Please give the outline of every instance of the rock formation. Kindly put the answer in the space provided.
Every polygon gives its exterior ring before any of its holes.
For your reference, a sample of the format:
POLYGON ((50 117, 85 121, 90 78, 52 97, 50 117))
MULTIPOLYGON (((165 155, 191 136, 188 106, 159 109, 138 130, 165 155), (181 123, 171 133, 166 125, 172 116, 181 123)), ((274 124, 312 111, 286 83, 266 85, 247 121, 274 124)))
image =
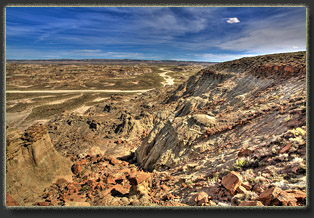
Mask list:
POLYGON ((304 53, 295 53, 292 55, 280 54, 241 59, 211 66, 194 75, 186 82, 173 91, 167 101, 169 103, 179 101, 173 114, 175 119, 170 119, 162 125, 158 124, 153 128, 155 139, 144 140, 142 145, 136 150, 136 158, 143 168, 147 170, 157 169, 160 165, 172 167, 197 156, 199 152, 209 149, 221 150, 214 155, 226 153, 225 147, 241 148, 244 141, 251 146, 264 137, 263 143, 269 143, 272 137, 278 136, 293 127, 305 126, 305 58, 304 53))
POLYGON ((70 160, 63 157, 55 151, 46 128, 43 125, 35 124, 26 130, 24 134, 19 130, 8 128, 6 136, 7 143, 6 152, 6 192, 17 201, 19 205, 27 206, 29 202, 33 202, 42 192, 44 188, 50 185, 59 178, 63 178, 68 181, 72 181, 71 165, 72 165, 70 160))

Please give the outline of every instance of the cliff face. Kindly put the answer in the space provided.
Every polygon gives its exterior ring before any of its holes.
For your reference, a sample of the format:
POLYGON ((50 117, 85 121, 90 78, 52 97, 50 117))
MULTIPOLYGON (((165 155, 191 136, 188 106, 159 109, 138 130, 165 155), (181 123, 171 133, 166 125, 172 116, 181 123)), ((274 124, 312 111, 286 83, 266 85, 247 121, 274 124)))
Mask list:
POLYGON ((173 167, 186 162, 198 156, 200 152, 205 152, 212 156, 228 155, 230 160, 230 167, 236 160, 236 154, 233 149, 240 149, 246 146, 256 146, 259 140, 267 145, 275 138, 291 129, 298 127, 305 128, 306 114, 305 52, 279 54, 240 59, 211 66, 194 75, 185 83, 178 87, 167 100, 169 104, 177 101, 176 108, 173 114, 174 118, 155 126, 149 136, 136 151, 136 160, 147 170, 173 167))
POLYGON ((72 181, 71 165, 71 161, 57 153, 52 144, 48 133, 45 127, 39 124, 35 124, 30 127, 23 134, 21 131, 14 129, 7 129, 6 140, 7 140, 6 155, 6 192, 17 201, 20 206, 27 206, 29 201, 31 204, 42 192, 44 188, 50 185, 59 178, 63 178, 69 181, 72 181))

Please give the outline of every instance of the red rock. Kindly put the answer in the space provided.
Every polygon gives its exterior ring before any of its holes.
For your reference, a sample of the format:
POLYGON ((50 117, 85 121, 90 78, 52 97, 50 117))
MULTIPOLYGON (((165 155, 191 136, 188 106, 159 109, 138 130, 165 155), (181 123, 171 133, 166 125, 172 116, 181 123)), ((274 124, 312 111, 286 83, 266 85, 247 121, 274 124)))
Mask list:
POLYGON ((82 167, 80 163, 76 163, 72 165, 72 172, 76 175, 81 173, 82 169, 82 167))
POLYGON ((236 190, 242 183, 242 177, 239 173, 232 171, 230 173, 223 177, 221 182, 224 187, 232 194, 234 195, 236 190))
POLYGON ((6 194, 6 206, 19 206, 19 205, 15 199, 7 193, 6 194))
POLYGON ((274 205, 287 206, 297 206, 297 200, 294 196, 294 194, 289 193, 285 191, 281 191, 283 192, 280 192, 276 198, 273 203, 274 205))
POLYGON ((203 191, 201 192, 200 192, 196 195, 195 199, 194 199, 198 206, 206 205, 204 204, 207 203, 209 199, 208 194, 203 191))
POLYGON ((264 205, 270 205, 273 200, 276 199, 280 192, 281 192, 283 191, 279 188, 277 187, 274 187, 270 188, 262 192, 259 198, 259 200, 261 200, 262 201, 264 205))
POLYGON ((295 198, 296 198, 299 203, 301 203, 305 204, 306 202, 306 193, 305 191, 295 190, 286 190, 287 193, 292 194, 293 194, 295 198))
POLYGON ((148 179, 151 175, 148 173, 142 172, 140 171, 136 173, 131 173, 128 178, 129 181, 131 185, 137 185, 143 182, 148 179))
POLYGON ((113 175, 109 174, 106 179, 106 182, 109 184, 116 184, 116 181, 114 180, 118 179, 113 175))
POLYGON ((291 147, 291 143, 287 143, 287 145, 280 150, 280 154, 287 152, 290 148, 291 147))
POLYGON ((241 206, 264 206, 262 202, 258 201, 243 201, 238 205, 241 206))

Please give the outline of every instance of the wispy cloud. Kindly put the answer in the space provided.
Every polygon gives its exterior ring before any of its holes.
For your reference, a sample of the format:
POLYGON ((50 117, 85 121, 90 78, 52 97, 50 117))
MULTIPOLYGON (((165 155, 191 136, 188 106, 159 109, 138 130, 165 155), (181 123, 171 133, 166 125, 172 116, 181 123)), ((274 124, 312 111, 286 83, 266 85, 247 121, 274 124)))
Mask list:
POLYGON ((190 58, 194 60, 204 60, 208 57, 218 61, 250 54, 259 54, 280 52, 301 50, 306 48, 305 8, 279 7, 246 8, 204 7, 90 7, 79 7, 15 8, 7 8, 6 35, 7 53, 9 58, 18 57, 48 58, 53 55, 62 58, 80 58, 89 57, 110 58, 181 59, 190 58), (187 55, 193 53, 198 55, 187 55))
POLYGON ((306 44, 306 31, 305 14, 297 14, 282 12, 280 16, 276 15, 260 20, 249 23, 245 29, 239 34, 239 37, 235 37, 227 41, 221 41, 221 43, 217 43, 218 47, 225 50, 240 51, 259 53, 284 52, 295 51, 298 49, 305 50, 306 44))
POLYGON ((13 47, 7 47, 7 59, 43 59, 42 57, 53 59, 61 58, 74 59, 96 58, 99 59, 158 59, 161 57, 154 55, 148 55, 143 53, 129 52, 116 52, 104 51, 100 49, 86 49, 78 50, 80 49, 66 50, 50 50, 40 51, 32 48, 26 49, 17 48, 13 47))

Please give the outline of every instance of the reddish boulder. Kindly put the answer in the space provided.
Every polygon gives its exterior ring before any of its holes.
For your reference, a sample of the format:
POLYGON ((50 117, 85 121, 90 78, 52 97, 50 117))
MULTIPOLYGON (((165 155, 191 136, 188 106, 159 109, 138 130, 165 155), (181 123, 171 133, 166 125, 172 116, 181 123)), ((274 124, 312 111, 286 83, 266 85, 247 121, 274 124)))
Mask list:
POLYGON ((143 182, 148 179, 151 175, 148 173, 142 172, 140 171, 136 173, 130 173, 129 177, 128 178, 129 181, 131 185, 137 185, 143 182))
POLYGON ((289 193, 285 191, 283 191, 279 193, 277 197, 273 202, 273 205, 284 206, 297 206, 297 200, 294 196, 294 194, 289 193))
POLYGON ((306 198, 306 193, 305 191, 295 190, 286 190, 287 193, 293 194, 295 198, 296 198, 298 202, 304 202, 305 204, 306 198))
POLYGON ((76 175, 81 173, 82 171, 82 167, 80 163, 76 163, 72 165, 72 172, 76 175))
POLYGON ((242 177, 239 173, 232 171, 230 173, 223 177, 221 182, 224 187, 232 194, 234 195, 237 189, 242 183, 242 177))
POLYGON ((262 192, 259 198, 259 200, 263 202, 264 205, 271 205, 271 203, 275 198, 276 200, 277 196, 283 191, 279 188, 277 187, 273 187, 271 188, 270 188, 262 192))

